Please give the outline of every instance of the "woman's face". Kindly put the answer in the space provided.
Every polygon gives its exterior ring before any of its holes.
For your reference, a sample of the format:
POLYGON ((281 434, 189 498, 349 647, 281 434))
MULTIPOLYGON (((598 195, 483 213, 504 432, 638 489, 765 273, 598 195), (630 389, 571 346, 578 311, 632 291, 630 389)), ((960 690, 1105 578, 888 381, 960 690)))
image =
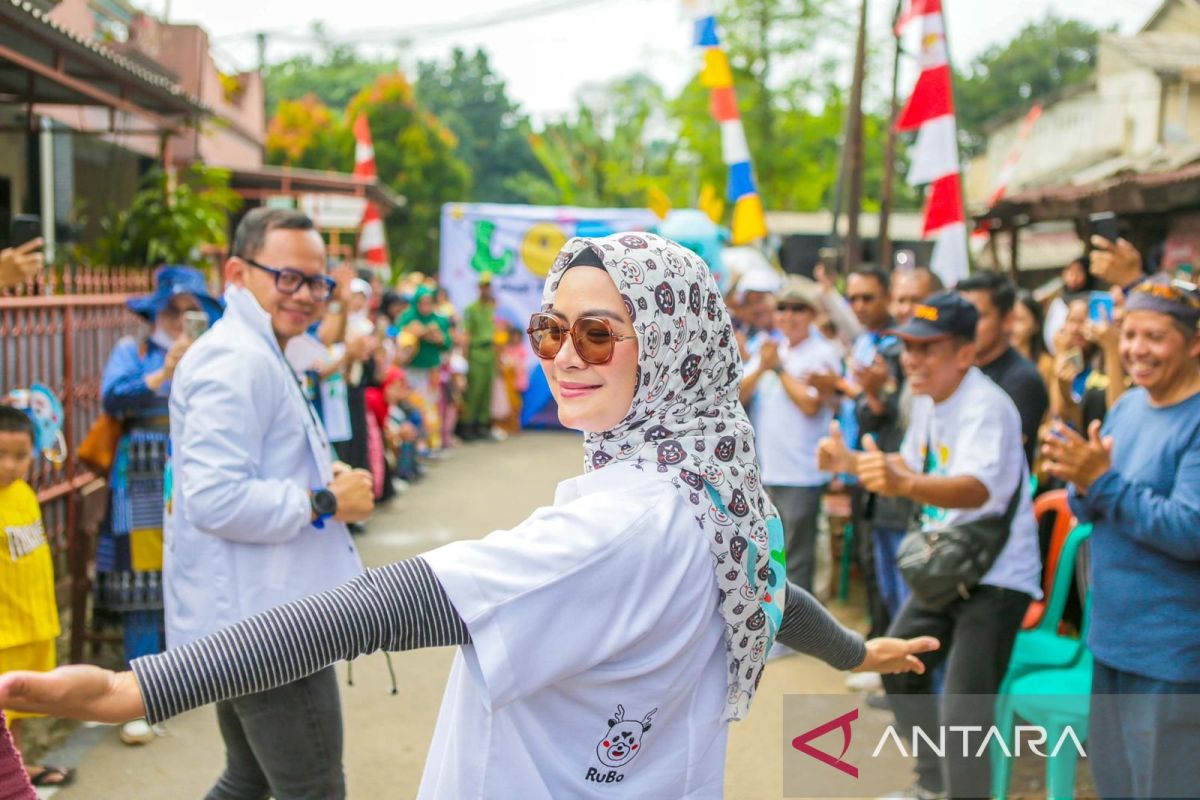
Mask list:
MULTIPOLYGON (((638 362, 638 346, 636 338, 613 341, 613 358, 605 364, 588 364, 579 358, 570 336, 566 336, 556 358, 540 360, 557 404, 560 422, 566 427, 585 432, 603 432, 616 426, 629 412, 634 396, 638 362)), ((634 331, 617 288, 605 270, 592 267, 573 267, 562 277, 551 311, 565 328, 582 316, 599 316, 610 320, 614 335, 633 336, 634 331)))
POLYGON ((1084 349, 1088 343, 1084 333, 1085 326, 1088 320, 1088 305, 1086 300, 1077 300, 1068 305, 1068 313, 1063 326, 1063 330, 1067 340, 1068 347, 1084 349))
POLYGON ((1067 291, 1072 292, 1081 291, 1084 287, 1086 282, 1087 276, 1085 265, 1079 261, 1073 261, 1064 268, 1062 275, 1063 282, 1067 291))
POLYGON ((1123 320, 1118 348, 1125 370, 1135 384, 1146 389, 1152 398, 1168 392, 1190 373, 1195 374, 1195 361, 1200 355, 1200 333, 1194 334, 1189 341, 1168 315, 1148 310, 1136 310, 1126 314, 1123 320))
POLYGON ((1037 334, 1036 327, 1036 320, 1033 314, 1023 302, 1017 302, 1014 306, 1013 322, 1010 339, 1010 343, 1014 346, 1024 346, 1037 334))
POLYGON ((184 333, 184 314, 189 311, 200 311, 201 307, 198 301, 190 294, 181 294, 173 297, 158 315, 156 319, 156 326, 173 339, 179 338, 184 333))

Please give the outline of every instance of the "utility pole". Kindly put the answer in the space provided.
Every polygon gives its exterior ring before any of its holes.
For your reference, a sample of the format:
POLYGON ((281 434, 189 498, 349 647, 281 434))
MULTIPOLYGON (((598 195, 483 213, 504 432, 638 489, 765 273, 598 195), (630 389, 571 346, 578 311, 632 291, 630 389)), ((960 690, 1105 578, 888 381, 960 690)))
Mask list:
POLYGON ((861 206, 863 175, 863 128, 862 97, 865 78, 865 59, 868 0, 861 0, 859 25, 851 90, 847 141, 848 165, 847 232, 845 248, 846 273, 853 271, 859 264, 861 252, 859 229, 859 218, 861 206))
POLYGON ((255 36, 257 55, 257 70, 261 73, 265 70, 266 66, 267 33, 263 31, 259 31, 255 36))
POLYGON ((891 97, 885 149, 884 171, 878 232, 879 256, 879 266, 889 272, 893 266, 893 247, 890 235, 890 216, 892 208, 896 149, 896 135, 895 126, 898 113, 898 70, 901 52, 901 40, 895 29, 902 11, 903 0, 897 0, 892 23, 892 30, 894 38, 894 51, 891 81, 891 97))

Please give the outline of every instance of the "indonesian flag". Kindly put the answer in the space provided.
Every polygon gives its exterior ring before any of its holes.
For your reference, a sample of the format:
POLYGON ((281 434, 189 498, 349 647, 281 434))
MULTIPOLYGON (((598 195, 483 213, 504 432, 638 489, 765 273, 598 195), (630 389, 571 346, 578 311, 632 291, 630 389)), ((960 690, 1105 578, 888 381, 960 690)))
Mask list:
POLYGON ((967 235, 962 198, 950 68, 948 61, 941 0, 911 0, 897 27, 898 33, 912 23, 918 24, 921 34, 920 73, 911 95, 897 121, 897 131, 917 131, 916 141, 910 152, 911 164, 907 180, 910 185, 928 184, 923 232, 924 238, 935 240, 930 268, 950 287, 968 274, 967 235))
MULTIPOLYGON (((367 201, 361 223, 358 244, 358 253, 373 267, 381 268, 388 266, 387 243, 381 214, 373 202, 367 201)), ((354 176, 369 179, 377 179, 374 150, 367 118, 364 114, 357 117, 354 126, 354 134, 356 142, 354 176)))

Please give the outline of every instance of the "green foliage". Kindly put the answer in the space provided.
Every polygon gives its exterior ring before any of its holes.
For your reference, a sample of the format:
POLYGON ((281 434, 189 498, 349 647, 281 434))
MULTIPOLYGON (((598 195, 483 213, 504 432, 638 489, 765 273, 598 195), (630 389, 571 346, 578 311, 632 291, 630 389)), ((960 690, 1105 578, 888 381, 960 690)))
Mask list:
POLYGON ((991 47, 974 60, 968 73, 955 75, 955 99, 958 122, 966 155, 979 153, 985 145, 986 125, 1024 113, 1037 99, 1045 98, 1067 87, 1086 81, 1093 72, 1100 31, 1085 22, 1061 19, 1052 15, 1042 21, 1027 25, 1008 43, 991 47))
POLYGON ((412 84, 399 72, 381 76, 355 94, 340 114, 313 97, 280 104, 269 130, 268 161, 310 168, 350 172, 354 165, 353 121, 361 114, 366 114, 370 125, 379 180, 407 199, 407 207, 385 218, 389 249, 394 263, 402 269, 435 270, 437 261, 440 208, 444 202, 463 199, 470 184, 470 171, 456 155, 457 139, 436 117, 416 104, 412 84))
MULTIPOLYGON (((298 99, 311 94, 324 105, 337 109, 343 109, 354 95, 383 75, 398 72, 399 66, 394 60, 375 60, 361 58, 352 46, 326 44, 319 54, 302 54, 266 67, 262 72, 266 96, 266 114, 273 117, 281 101, 298 99)), ((314 29, 319 39, 323 38, 319 25, 314 29)))
POLYGON ((468 56, 461 48, 455 48, 448 64, 425 62, 420 64, 415 89, 417 101, 421 107, 436 115, 458 138, 457 156, 465 163, 473 178, 471 190, 463 200, 508 203, 529 201, 530 186, 545 176, 530 144, 531 125, 516 103, 508 98, 504 81, 492 70, 486 53, 481 49, 468 56))
POLYGON ((229 216, 239 208, 241 200, 229 187, 230 172, 196 163, 172 181, 161 169, 147 173, 139 190, 128 205, 113 216, 101 221, 102 234, 94 246, 83 251, 84 260, 97 264, 127 266, 157 266, 165 264, 183 264, 202 265, 199 249, 202 245, 226 245, 229 216))

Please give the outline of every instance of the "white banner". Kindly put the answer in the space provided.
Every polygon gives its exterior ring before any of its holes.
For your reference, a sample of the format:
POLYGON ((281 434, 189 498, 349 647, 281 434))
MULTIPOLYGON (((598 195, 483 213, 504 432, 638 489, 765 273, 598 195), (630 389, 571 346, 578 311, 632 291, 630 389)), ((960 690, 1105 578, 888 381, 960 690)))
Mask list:
POLYGON ((456 308, 463 309, 477 298, 479 276, 486 271, 492 273, 498 314, 523 331, 530 315, 540 309, 544 279, 563 244, 573 236, 605 236, 625 230, 647 230, 659 223, 656 215, 648 209, 593 209, 568 207, 454 203, 444 205, 442 210, 439 279, 456 308))

